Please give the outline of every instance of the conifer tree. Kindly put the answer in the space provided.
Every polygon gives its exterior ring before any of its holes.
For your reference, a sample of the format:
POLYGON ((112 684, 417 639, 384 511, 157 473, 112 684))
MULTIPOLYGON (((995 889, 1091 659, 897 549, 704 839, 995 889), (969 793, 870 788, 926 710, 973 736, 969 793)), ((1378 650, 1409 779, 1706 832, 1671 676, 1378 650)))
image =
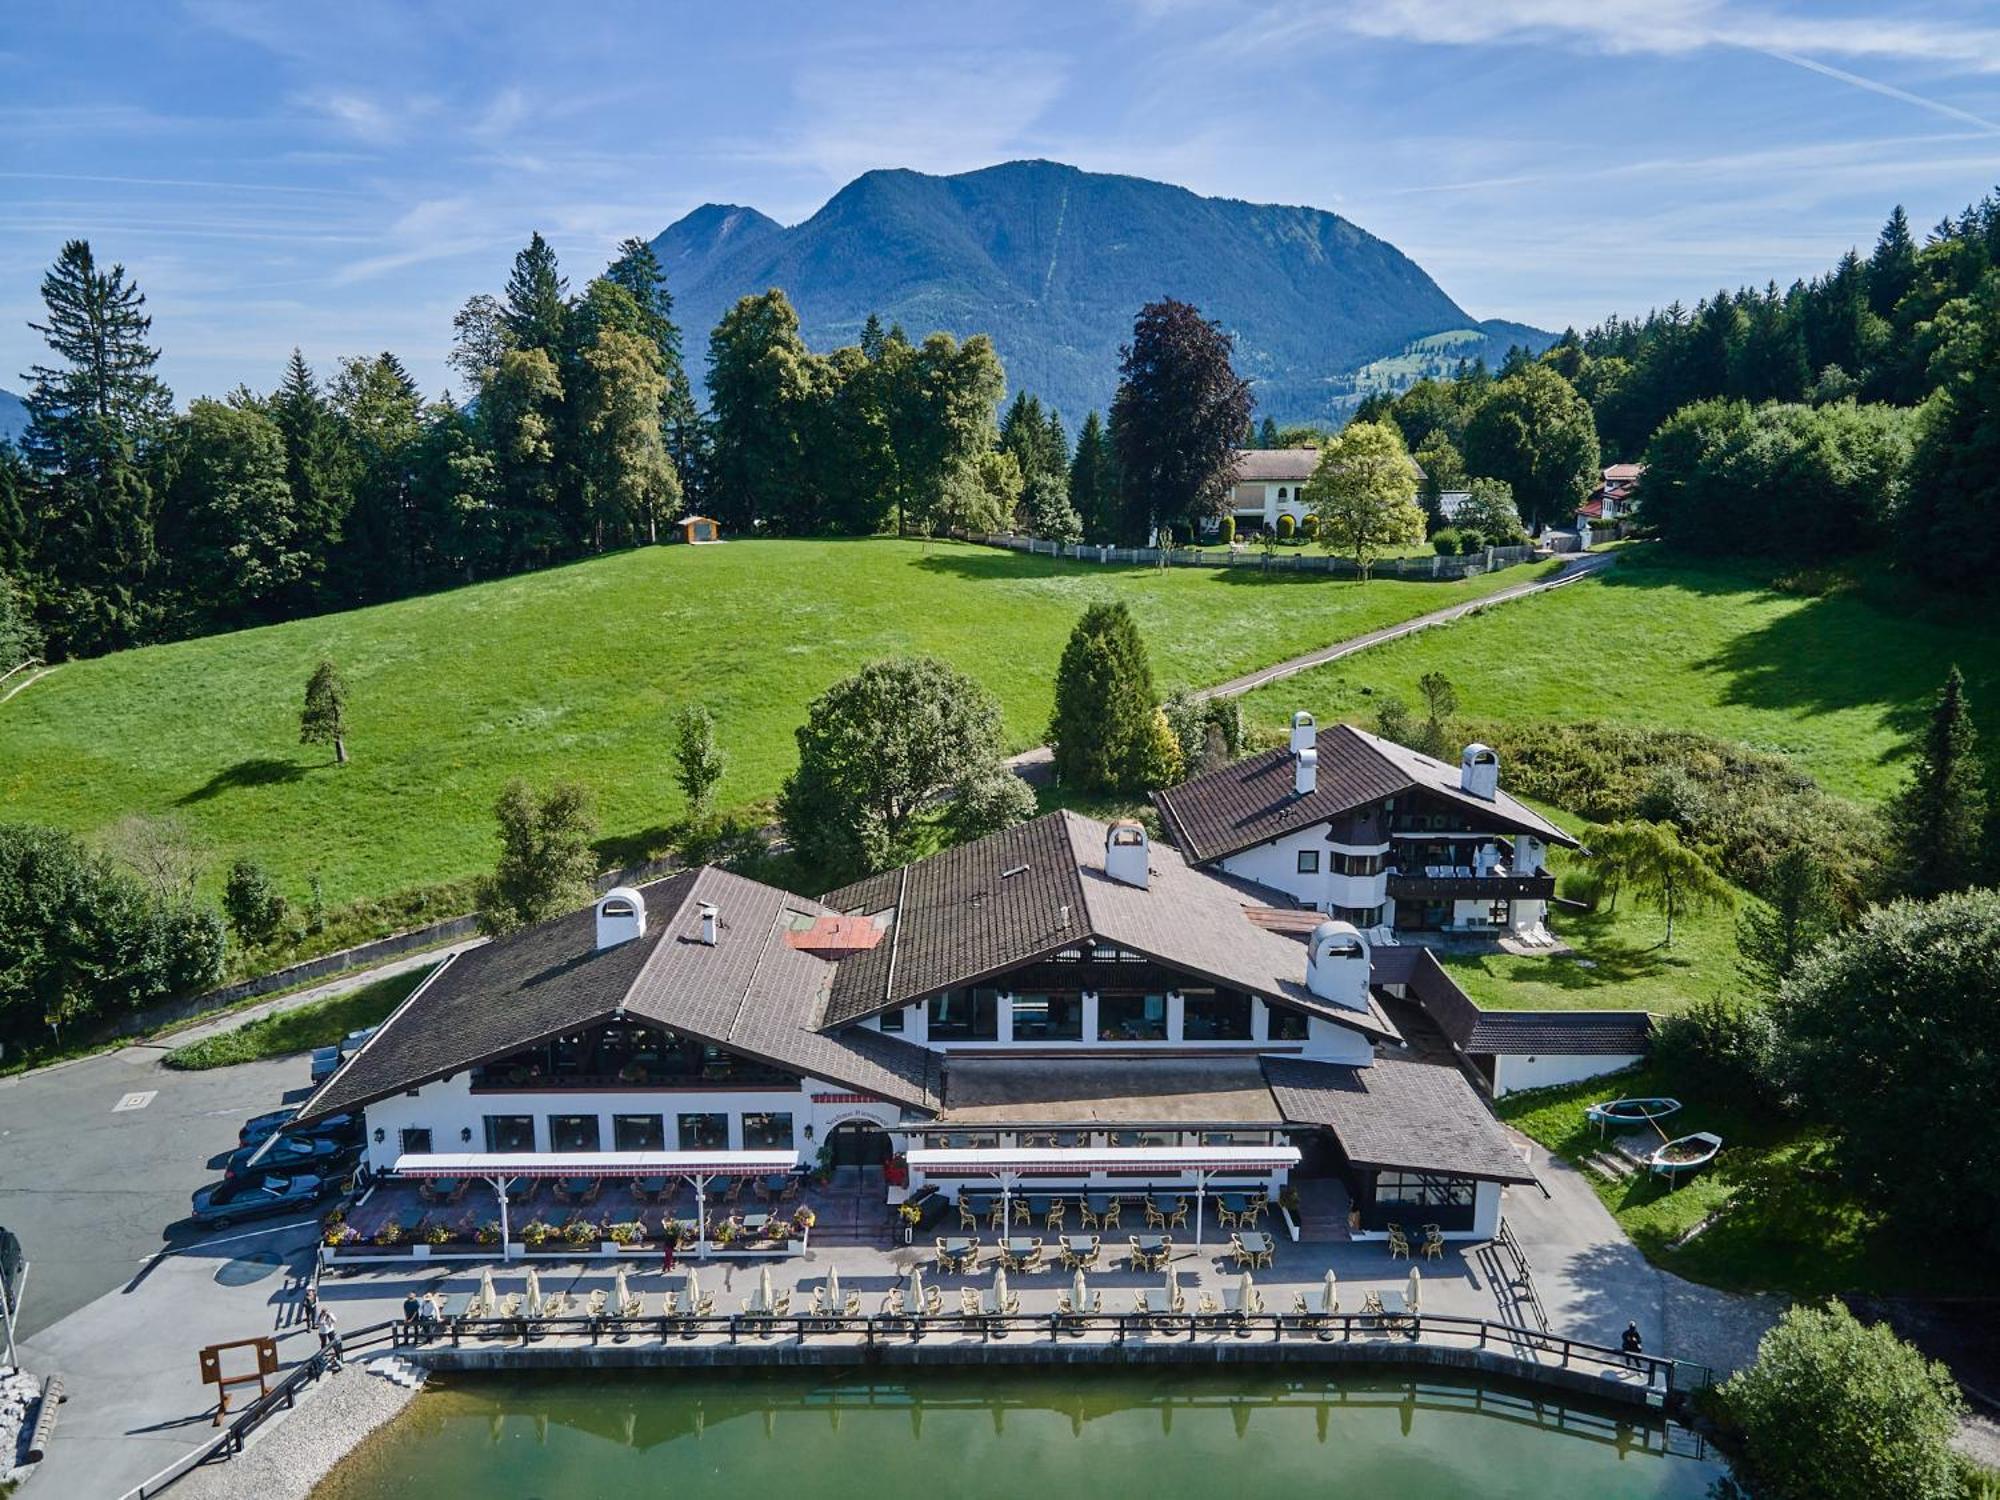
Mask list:
POLYGON ((1068 477, 1070 506, 1077 514, 1085 539, 1102 542, 1112 540, 1116 529, 1116 500, 1111 447, 1099 413, 1091 411, 1079 431, 1068 477))
POLYGON ((1059 782, 1069 789, 1098 792, 1146 790, 1152 783, 1158 702, 1144 643, 1124 602, 1091 604, 1072 631, 1058 669, 1055 709, 1048 732, 1059 782))
POLYGON ((1902 893, 1927 899, 1977 884, 1982 869, 1988 806, 1963 677, 1954 664, 1937 696, 1908 786, 1891 806, 1891 834, 1902 893))
POLYGON ((516 257, 506 285, 501 317, 514 348, 539 349, 553 354, 561 349, 568 308, 568 284, 560 273, 556 255, 538 230, 516 257))

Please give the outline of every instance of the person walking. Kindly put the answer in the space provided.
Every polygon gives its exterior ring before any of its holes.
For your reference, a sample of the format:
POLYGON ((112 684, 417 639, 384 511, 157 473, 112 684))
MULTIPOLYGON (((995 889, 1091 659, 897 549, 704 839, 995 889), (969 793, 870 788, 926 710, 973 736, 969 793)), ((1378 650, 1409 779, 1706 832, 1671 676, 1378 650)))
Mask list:
POLYGON ((323 1352, 334 1342, 336 1336, 335 1318, 330 1307, 321 1306, 313 1323, 319 1338, 319 1347, 323 1352))
POLYGON ((662 1274, 670 1274, 675 1270, 676 1261, 677 1236, 669 1231, 665 1238, 663 1247, 662 1274))
POLYGON ((422 1305, 417 1292, 413 1288, 406 1295, 402 1303, 403 1320, 411 1332, 415 1330, 421 1311, 422 1305))

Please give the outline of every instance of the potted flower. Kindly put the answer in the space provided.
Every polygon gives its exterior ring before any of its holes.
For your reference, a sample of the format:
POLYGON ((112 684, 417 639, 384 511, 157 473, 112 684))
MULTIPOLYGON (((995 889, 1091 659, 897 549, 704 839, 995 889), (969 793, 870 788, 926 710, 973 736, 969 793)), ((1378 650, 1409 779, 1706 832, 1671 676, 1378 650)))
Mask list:
POLYGON ((360 1242, 361 1236, 358 1230, 349 1223, 339 1222, 328 1226, 324 1233, 324 1243, 328 1246, 337 1249, 354 1246, 360 1242))
POLYGON ((400 1224, 392 1218, 384 1222, 378 1229, 373 1238, 373 1243, 378 1246, 392 1247, 401 1243, 404 1238, 404 1232, 400 1224))
POLYGON ((643 1244, 646 1236, 646 1229, 644 1224, 638 1220, 611 1224, 608 1230, 609 1239, 615 1244, 624 1248, 643 1244))
POLYGON ((909 1170, 906 1156, 898 1154, 889 1158, 884 1167, 885 1184, 890 1187, 907 1187, 909 1178, 909 1170))
POLYGON ((713 1241, 717 1248, 725 1248, 735 1241, 739 1233, 739 1224, 733 1218, 724 1220, 713 1232, 713 1241))
POLYGON ((585 1219, 571 1220, 562 1230, 562 1237, 570 1246, 580 1248, 598 1243, 601 1237, 599 1226, 585 1219))
POLYGON ((915 1230, 922 1217, 922 1210, 920 1204, 906 1201, 898 1207, 897 1213, 902 1225, 903 1238, 906 1245, 913 1242, 915 1230))
POLYGON ((426 1227, 423 1237, 426 1243, 432 1246, 441 1246, 450 1242, 454 1237, 452 1226, 439 1221, 426 1227))
POLYGON ((486 1221, 478 1226, 474 1234, 475 1243, 482 1246, 490 1246, 499 1244, 502 1238, 498 1221, 486 1221))
POLYGON ((541 1219, 535 1219, 521 1229, 521 1242, 531 1249, 539 1248, 555 1236, 557 1232, 554 1226, 541 1219))

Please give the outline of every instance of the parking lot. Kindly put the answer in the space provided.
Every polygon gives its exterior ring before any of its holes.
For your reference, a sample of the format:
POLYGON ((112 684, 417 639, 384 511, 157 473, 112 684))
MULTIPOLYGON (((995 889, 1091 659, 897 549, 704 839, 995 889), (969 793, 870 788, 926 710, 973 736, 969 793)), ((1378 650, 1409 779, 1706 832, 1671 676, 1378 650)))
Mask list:
POLYGON ((200 1236, 184 1224, 193 1191, 221 1174, 206 1164, 237 1145, 237 1129, 247 1117, 305 1097, 308 1066, 303 1056, 203 1072, 181 1073, 160 1066, 165 1048, 141 1046, 89 1058, 37 1074, 0 1080, 0 1223, 18 1233, 32 1265, 22 1308, 21 1333, 29 1337, 106 1293, 133 1287, 162 1249, 185 1247, 226 1258, 245 1235, 281 1226, 283 1219, 200 1236))

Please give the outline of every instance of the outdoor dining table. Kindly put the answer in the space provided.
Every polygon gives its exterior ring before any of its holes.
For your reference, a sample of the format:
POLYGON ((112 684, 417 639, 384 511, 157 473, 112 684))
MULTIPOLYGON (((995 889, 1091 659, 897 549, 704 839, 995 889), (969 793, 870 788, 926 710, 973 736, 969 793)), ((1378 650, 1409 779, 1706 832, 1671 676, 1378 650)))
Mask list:
POLYGON ((1079 1234, 1067 1236, 1067 1249, 1069 1259, 1080 1264, 1087 1264, 1093 1261, 1098 1253, 1100 1242, 1098 1236, 1090 1234, 1079 1234))
POLYGON ((940 1238, 938 1243, 944 1255, 949 1258, 955 1271, 962 1272, 968 1269, 966 1263, 969 1258, 976 1255, 977 1242, 969 1237, 961 1236, 946 1236, 940 1238))
POLYGON ((1009 1237, 1000 1242, 1003 1254, 1007 1261, 1018 1268, 1024 1265, 1038 1254, 1039 1244, 1037 1240, 1031 1237, 1009 1237))
POLYGON ((1165 1255, 1170 1243, 1166 1236, 1157 1234, 1139 1234, 1131 1237, 1136 1251, 1151 1265, 1165 1255))
POLYGON ((1245 1231, 1238 1234, 1238 1239, 1245 1250, 1258 1257, 1267 1257, 1273 1252, 1274 1242, 1268 1233, 1257 1231, 1245 1231))
POLYGON ((782 1192, 787 1185, 788 1179, 782 1175, 772 1175, 761 1178, 761 1184, 767 1193, 774 1195, 782 1192))

